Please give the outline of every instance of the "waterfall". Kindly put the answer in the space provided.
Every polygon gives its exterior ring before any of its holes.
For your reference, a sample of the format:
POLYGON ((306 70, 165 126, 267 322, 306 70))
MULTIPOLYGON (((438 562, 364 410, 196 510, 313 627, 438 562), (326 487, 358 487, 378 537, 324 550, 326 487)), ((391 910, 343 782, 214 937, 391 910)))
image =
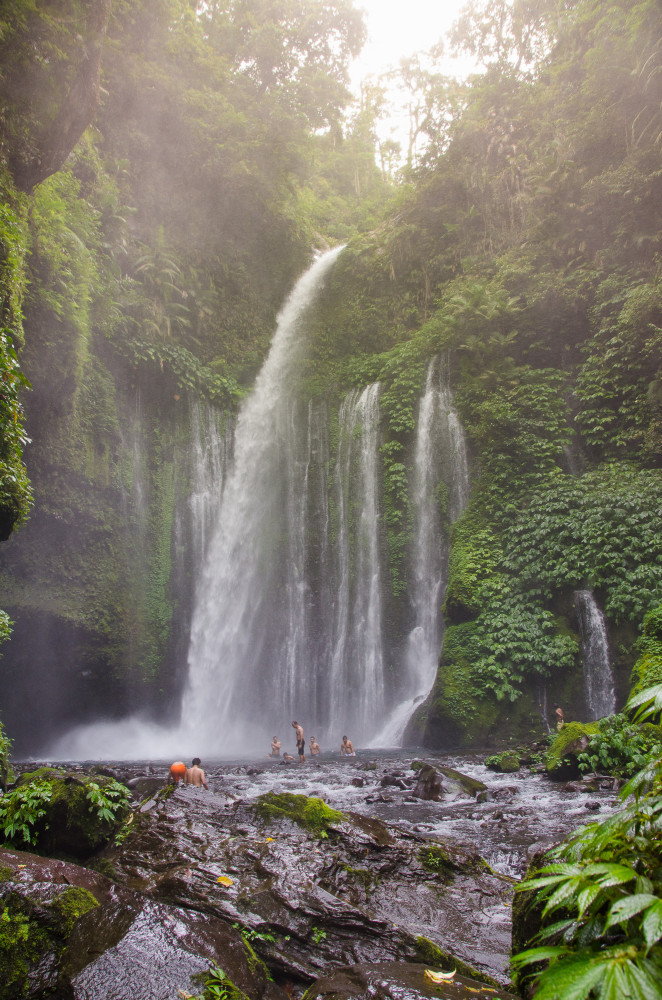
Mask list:
POLYGON ((409 461, 412 540, 407 559, 406 625, 395 615, 388 589, 387 536, 383 521, 379 382, 349 392, 339 408, 335 448, 330 445, 330 421, 326 400, 303 401, 296 391, 306 344, 306 318, 341 248, 322 256, 298 282, 279 315, 268 357, 233 426, 210 407, 192 406, 191 424, 189 524, 177 522, 175 541, 194 580, 185 687, 179 729, 161 727, 138 717, 81 728, 59 746, 65 755, 107 757, 168 755, 243 756, 266 752, 274 732, 287 744, 290 721, 297 719, 328 748, 338 747, 345 731, 360 746, 399 744, 410 716, 434 684, 443 629, 440 610, 447 582, 448 528, 468 503, 469 481, 466 447, 450 391, 447 362, 438 358, 429 364, 417 416, 417 432, 409 461))
POLYGON ((412 607, 414 624, 406 640, 402 686, 399 702, 374 740, 374 745, 396 745, 400 743, 407 723, 417 705, 427 696, 435 680, 443 630, 441 610, 447 582, 449 539, 444 526, 441 506, 445 506, 445 523, 452 524, 463 511, 469 497, 469 477, 467 451, 462 427, 453 406, 447 365, 443 359, 435 358, 429 363, 424 392, 419 405, 411 487, 411 498, 414 527, 409 557, 409 594, 412 607))
POLYGON ((614 681, 609 656, 607 636, 604 618, 590 590, 575 591, 574 598, 579 622, 582 652, 585 695, 588 721, 594 721, 613 714, 615 710, 614 681))
POLYGON ((302 332, 305 316, 341 249, 337 248, 318 259, 297 284, 280 313, 268 357, 237 419, 233 463, 224 485, 216 529, 197 588, 188 660, 189 679, 182 706, 182 728, 198 746, 212 752, 245 751, 247 737, 265 739, 291 719, 314 709, 316 665, 305 661, 308 599, 305 571, 305 538, 311 434, 301 435, 300 407, 291 393, 292 374, 303 345, 302 332))
POLYGON ((364 738, 373 731, 384 710, 384 658, 382 628, 382 565, 379 527, 380 495, 379 426, 379 383, 349 393, 342 405, 339 417, 339 445, 336 472, 336 496, 338 528, 336 577, 337 583, 328 694, 331 731, 336 734, 341 730, 361 733, 364 738))

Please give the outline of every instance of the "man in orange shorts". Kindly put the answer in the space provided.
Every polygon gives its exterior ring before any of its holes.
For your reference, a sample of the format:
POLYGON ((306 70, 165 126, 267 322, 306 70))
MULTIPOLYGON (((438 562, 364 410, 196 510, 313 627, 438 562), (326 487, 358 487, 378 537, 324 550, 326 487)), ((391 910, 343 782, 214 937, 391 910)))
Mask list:
POLYGON ((178 761, 172 764, 170 768, 170 775, 169 780, 171 783, 178 784, 178 782, 181 778, 185 783, 186 779, 187 769, 185 763, 178 761))

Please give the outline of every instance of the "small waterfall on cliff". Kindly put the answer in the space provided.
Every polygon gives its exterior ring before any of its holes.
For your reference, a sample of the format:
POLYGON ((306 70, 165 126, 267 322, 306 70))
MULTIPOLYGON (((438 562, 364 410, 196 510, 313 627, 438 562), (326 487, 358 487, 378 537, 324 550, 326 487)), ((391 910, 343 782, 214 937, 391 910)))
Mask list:
POLYGON ((340 247, 321 257, 298 282, 280 314, 269 354, 237 421, 233 464, 225 482, 216 531, 208 550, 207 561, 197 587, 189 655, 189 682, 182 705, 182 727, 200 746, 213 751, 245 750, 248 732, 265 736, 290 719, 313 709, 316 666, 301 660, 306 649, 307 619, 307 584, 305 576, 305 540, 310 434, 301 434, 300 408, 290 391, 293 368, 302 348, 301 326, 307 311, 316 298, 323 279, 340 252, 340 247))
POLYGON ((354 391, 344 399, 339 416, 339 447, 336 471, 337 535, 337 590, 334 609, 333 638, 329 675, 329 712, 331 729, 358 732, 365 736, 373 731, 384 710, 384 661, 382 627, 382 574, 379 529, 380 493, 379 430, 379 382, 354 391))
POLYGON ((375 739, 375 745, 396 745, 400 743, 407 723, 417 705, 427 696, 435 680, 443 629, 441 610, 447 581, 449 538, 444 526, 452 524, 463 511, 469 497, 469 477, 467 453, 463 430, 453 406, 447 364, 439 357, 429 363, 424 392, 420 402, 414 455, 411 495, 414 524, 413 541, 409 555, 409 593, 415 623, 406 640, 403 685, 399 703, 375 739))
POLYGON ((588 721, 594 721, 615 713, 615 700, 614 681, 610 662, 606 629, 603 616, 590 590, 575 591, 574 597, 579 623, 581 639, 585 693, 588 721))

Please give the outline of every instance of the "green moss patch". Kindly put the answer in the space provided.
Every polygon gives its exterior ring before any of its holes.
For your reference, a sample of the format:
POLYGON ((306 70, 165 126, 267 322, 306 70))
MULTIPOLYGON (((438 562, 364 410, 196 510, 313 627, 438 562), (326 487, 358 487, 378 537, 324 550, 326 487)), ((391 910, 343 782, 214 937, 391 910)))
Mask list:
POLYGON ((303 827, 317 833, 326 833, 330 826, 339 822, 344 818, 342 813, 329 807, 320 798, 288 793, 267 793, 259 798, 256 807, 258 814, 264 817, 287 817, 303 827))
POLYGON ((545 761, 547 772, 552 774, 563 771, 564 763, 570 763, 577 755, 586 749, 590 736, 598 732, 598 722, 588 723, 571 722, 564 725, 555 739, 546 755, 545 761))

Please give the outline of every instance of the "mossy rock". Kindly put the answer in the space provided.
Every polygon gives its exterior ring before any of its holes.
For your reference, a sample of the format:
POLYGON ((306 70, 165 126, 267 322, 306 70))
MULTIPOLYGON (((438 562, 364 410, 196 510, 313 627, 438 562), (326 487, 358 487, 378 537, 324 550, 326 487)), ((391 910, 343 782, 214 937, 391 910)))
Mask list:
MULTIPOLYGON (((71 772, 49 768, 40 768, 35 771, 22 774, 17 785, 17 791, 31 785, 49 789, 51 798, 40 803, 41 815, 30 824, 31 844, 41 854, 86 859, 96 851, 107 845, 129 812, 129 792, 113 779, 100 775, 92 777, 71 772)), ((26 845, 15 834, 13 840, 18 848, 26 845)))
POLYGON ((518 754, 514 751, 505 751, 500 754, 494 755, 485 759, 485 765, 490 769, 500 773, 514 773, 520 771, 520 762, 518 754))
POLYGON ((290 793, 275 793, 271 792, 259 797, 255 808, 259 815, 266 817, 287 817, 303 827, 319 834, 325 834, 331 825, 341 822, 344 818, 342 812, 332 809, 319 798, 290 793))
POLYGON ((565 724, 556 737, 546 755, 545 764, 548 775, 557 780, 569 780, 579 776, 578 755, 585 752, 591 736, 598 732, 599 727, 597 722, 588 723, 570 722, 565 724))
POLYGON ((42 995, 40 987, 52 984, 58 962, 73 928, 79 918, 99 905, 93 894, 83 887, 55 885, 50 889, 45 889, 40 898, 32 900, 9 889, 3 894, 0 909, 0 1000, 18 1000, 23 997, 42 995))

